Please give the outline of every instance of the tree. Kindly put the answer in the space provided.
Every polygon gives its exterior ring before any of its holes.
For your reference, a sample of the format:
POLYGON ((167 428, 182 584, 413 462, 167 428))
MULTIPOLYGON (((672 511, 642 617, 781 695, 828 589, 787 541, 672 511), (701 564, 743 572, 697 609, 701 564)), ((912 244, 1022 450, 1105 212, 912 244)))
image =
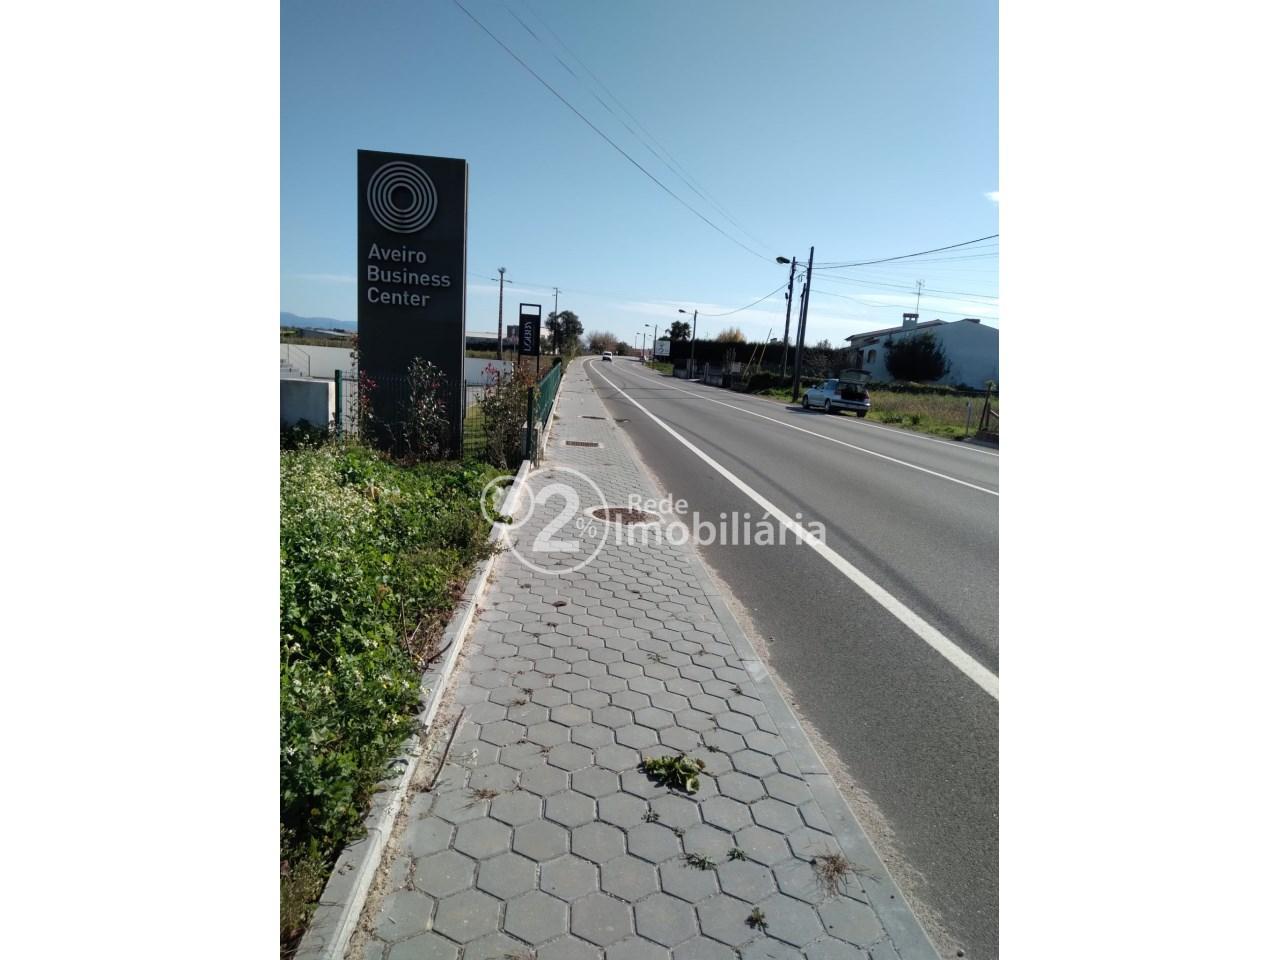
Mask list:
POLYGON ((689 340, 691 332, 690 323, 683 321, 675 321, 671 324, 670 331, 670 338, 672 342, 683 342, 689 340))
POLYGON ((618 356, 627 356, 631 354, 632 349, 630 345, 621 340, 617 340, 613 348, 614 354, 618 356))
POLYGON ((574 348, 583 332, 583 327, 577 315, 569 310, 562 310, 557 313, 550 314, 545 322, 547 328, 551 335, 553 352, 559 353, 565 351, 576 352, 574 348))
POLYGON ((593 331, 587 337, 587 352, 597 354, 607 351, 612 351, 615 347, 618 341, 616 335, 600 331, 593 331))
POLYGON ((727 343, 746 344, 746 338, 740 329, 735 327, 729 327, 719 333, 715 338, 715 342, 720 343, 727 343))
POLYGON ((939 380, 946 375, 951 367, 943 348, 935 339, 931 331, 897 339, 891 339, 885 342, 885 359, 886 367, 895 380, 918 382, 930 382, 939 380))

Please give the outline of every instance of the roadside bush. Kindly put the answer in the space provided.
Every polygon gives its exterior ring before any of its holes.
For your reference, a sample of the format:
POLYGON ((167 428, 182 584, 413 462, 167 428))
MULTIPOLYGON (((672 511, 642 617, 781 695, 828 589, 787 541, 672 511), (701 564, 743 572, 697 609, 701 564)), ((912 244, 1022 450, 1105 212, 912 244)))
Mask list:
POLYGON ((885 364, 891 375, 897 380, 910 381, 936 381, 945 376, 951 367, 944 349, 931 332, 924 332, 896 339, 892 338, 885 341, 885 364))
POLYGON ((778 374, 767 372, 758 372, 751 375, 746 384, 746 391, 755 392, 783 387, 789 387, 791 383, 791 378, 785 378, 778 374))
POLYGON ((457 589, 490 548, 478 496, 495 471, 481 464, 436 463, 405 467, 386 461, 364 447, 325 445, 281 452, 280 672, 281 942, 300 934, 335 856, 361 825, 370 794, 412 727, 419 696, 419 677, 454 606, 457 589))
POLYGON ((332 435, 332 431, 326 427, 312 425, 309 421, 303 420, 290 425, 281 425, 280 448, 284 450, 302 449, 321 445, 329 440, 332 435))
POLYGON ((522 365, 516 367, 510 375, 502 376, 486 367, 486 380, 490 380, 479 402, 484 421, 486 459, 497 468, 512 468, 517 467, 524 457, 525 424, 527 417, 527 390, 538 385, 533 371, 522 365))

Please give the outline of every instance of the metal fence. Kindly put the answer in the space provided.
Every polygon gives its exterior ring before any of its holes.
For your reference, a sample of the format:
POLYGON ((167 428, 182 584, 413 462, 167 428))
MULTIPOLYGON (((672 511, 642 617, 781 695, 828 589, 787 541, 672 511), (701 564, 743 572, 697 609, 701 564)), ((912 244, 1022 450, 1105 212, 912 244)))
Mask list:
POLYGON ((335 370, 335 417, 338 434, 348 438, 358 438, 400 456, 414 455, 425 459, 448 458, 485 459, 487 434, 483 406, 480 402, 490 381, 441 382, 431 395, 416 392, 411 378, 401 374, 368 374, 356 377, 335 370), (457 434, 451 428, 449 412, 464 403, 462 430, 457 434))
POLYGON ((562 366, 557 360, 537 385, 515 395, 497 396, 507 382, 502 376, 459 384, 440 379, 428 390, 404 374, 365 373, 358 376, 335 370, 335 431, 342 437, 356 438, 388 451, 394 456, 421 459, 478 459, 513 469, 522 457, 535 457, 561 382, 562 366), (450 413, 460 402, 465 407, 460 431, 453 431, 450 413))
POLYGON ((557 357, 557 362, 535 387, 529 388, 528 399, 528 413, 526 425, 525 459, 535 459, 537 451, 540 447, 539 441, 546 428, 562 377, 563 366, 557 357))

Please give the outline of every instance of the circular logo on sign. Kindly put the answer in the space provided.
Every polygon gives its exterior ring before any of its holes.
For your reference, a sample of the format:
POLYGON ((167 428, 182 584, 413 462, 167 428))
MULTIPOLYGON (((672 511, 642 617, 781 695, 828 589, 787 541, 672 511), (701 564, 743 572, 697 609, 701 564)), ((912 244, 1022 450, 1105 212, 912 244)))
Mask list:
POLYGON ((370 213, 381 226, 396 233, 416 233, 428 225, 436 212, 437 194, 431 179, 415 165, 401 161, 391 161, 380 167, 370 178, 367 186, 366 199, 370 213))

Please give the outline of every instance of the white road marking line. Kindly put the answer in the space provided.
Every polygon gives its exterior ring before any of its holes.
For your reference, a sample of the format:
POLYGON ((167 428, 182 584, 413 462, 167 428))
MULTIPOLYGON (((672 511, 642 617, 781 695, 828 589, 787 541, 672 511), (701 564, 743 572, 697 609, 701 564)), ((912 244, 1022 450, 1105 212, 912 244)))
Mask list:
POLYGON ((999 699, 999 681, 997 676, 864 573, 817 538, 799 523, 653 414, 597 369, 596 374, 637 408, 773 517, 783 526, 822 557, 994 699, 999 699))
MULTIPOLYGON (((957 441, 928 436, 910 431, 872 422, 862 417, 852 421, 847 418, 838 418, 832 422, 842 424, 851 429, 871 428, 892 433, 898 437, 947 445, 950 450, 969 452, 998 458, 1000 453, 968 444, 958 443, 957 441)), ((770 404, 775 402, 749 393, 744 396, 753 398, 764 404, 770 404)), ((660 378, 659 374, 650 370, 649 373, 656 378, 660 378)))
POLYGON ((711 403, 715 403, 746 414, 834 443, 845 446, 863 453, 967 487, 998 497, 998 491, 952 477, 842 440, 755 412, 733 404, 666 384, 660 384, 663 388, 677 391, 711 403))

